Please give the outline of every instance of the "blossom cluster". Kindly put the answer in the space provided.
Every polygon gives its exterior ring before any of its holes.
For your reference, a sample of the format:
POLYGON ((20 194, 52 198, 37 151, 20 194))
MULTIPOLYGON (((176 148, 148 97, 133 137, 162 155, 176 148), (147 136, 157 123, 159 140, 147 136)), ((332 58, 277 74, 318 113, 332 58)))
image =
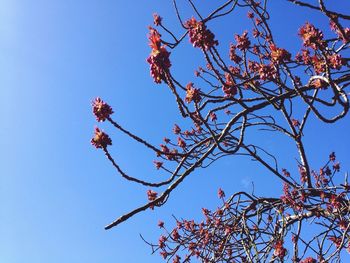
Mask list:
POLYGON ((167 51, 165 46, 161 44, 161 36, 157 30, 151 27, 148 29, 150 30, 149 35, 149 44, 152 50, 150 55, 147 59, 147 61, 150 65, 150 73, 156 83, 161 83, 165 78, 165 74, 171 66, 171 63, 169 58, 171 53, 167 51))
POLYGON ((194 47, 196 47, 200 48, 204 50, 208 50, 213 47, 217 45, 219 41, 215 40, 215 35, 208 29, 207 28, 204 22, 200 22, 195 19, 196 18, 190 18, 185 24, 188 29, 188 32, 190 40, 194 47))
POLYGON ((109 136, 97 127, 96 127, 94 132, 94 136, 91 140, 91 144, 98 149, 99 148, 105 148, 109 145, 112 145, 112 141, 109 136))
POLYGON ((113 114, 113 109, 108 104, 104 102, 101 98, 97 97, 92 103, 93 114, 95 115, 96 119, 98 122, 102 122, 109 118, 110 115, 113 114))

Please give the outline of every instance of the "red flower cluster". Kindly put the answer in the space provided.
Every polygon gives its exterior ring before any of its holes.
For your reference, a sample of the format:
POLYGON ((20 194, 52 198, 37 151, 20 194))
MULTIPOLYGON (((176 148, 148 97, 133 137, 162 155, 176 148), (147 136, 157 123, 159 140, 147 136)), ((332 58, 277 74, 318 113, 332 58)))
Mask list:
POLYGON ((105 148, 109 145, 112 145, 112 142, 109 136, 98 128, 96 127, 94 132, 94 136, 91 140, 91 144, 97 148, 105 148))
POLYGON ((161 156, 159 155, 164 154, 167 159, 170 160, 174 160, 175 155, 178 153, 176 149, 172 149, 170 152, 170 149, 165 145, 162 144, 160 145, 162 153, 159 153, 156 155, 161 156))
POLYGON ((226 73, 225 74, 225 79, 226 77, 225 85, 223 85, 222 89, 225 95, 225 97, 232 97, 236 95, 237 93, 237 88, 236 84, 231 75, 232 74, 226 73))
POLYGON ((326 68, 326 63, 323 59, 318 56, 317 57, 316 55, 311 58, 311 62, 313 66, 316 73, 317 74, 321 74, 319 73, 325 72, 326 68))
POLYGON ((186 95, 185 100, 188 104, 189 103, 193 101, 196 103, 198 103, 201 99, 200 93, 200 89, 195 88, 194 89, 192 81, 186 85, 186 95))
POLYGON ((249 40, 248 35, 247 37, 248 33, 246 30, 241 36, 237 35, 235 35, 236 43, 237 41, 236 47, 241 50, 247 50, 250 46, 251 42, 249 40))
POLYGON ((341 56, 342 55, 336 54, 332 54, 334 55, 330 55, 326 58, 329 60, 330 66, 334 69, 335 69, 339 70, 345 63, 341 56))
POLYGON ((166 49, 164 45, 161 45, 161 36, 157 30, 151 27, 150 28, 149 39, 150 43, 149 44, 152 49, 150 56, 147 59, 147 61, 150 65, 150 71, 151 75, 156 83, 161 83, 161 81, 165 79, 165 72, 171 67, 171 63, 169 58, 170 54, 166 49))
POLYGON ((224 198, 225 196, 225 195, 224 191, 220 188, 218 190, 218 197, 220 198, 224 198))
POLYGON ((276 47, 276 45, 272 44, 270 46, 271 52, 270 56, 271 56, 272 61, 276 63, 280 63, 284 61, 289 61, 291 58, 291 54, 287 51, 285 49, 276 47))
POLYGON ((214 46, 219 44, 217 40, 215 40, 215 36, 206 26, 203 22, 199 22, 194 18, 192 16, 192 18, 188 20, 185 24, 188 29, 189 36, 190 40, 194 47, 198 47, 204 50, 208 50, 214 46))
POLYGON ((216 121, 217 119, 217 115, 213 112, 211 112, 209 116, 210 116, 211 121, 216 121))
POLYGON ((299 120, 292 118, 291 121, 293 126, 295 127, 299 127, 300 125, 300 124, 299 120))
POLYGON ((162 16, 161 18, 158 14, 154 13, 153 16, 154 25, 158 26, 161 25, 162 20, 162 16))
POLYGON ((158 170, 162 167, 163 163, 163 162, 158 161, 154 161, 154 164, 157 170, 158 170))
MULTIPOLYGON (((347 27, 343 29, 344 35, 334 21, 331 20, 330 24, 331 30, 335 31, 340 39, 345 43, 349 42, 350 40, 350 28, 347 27)), ((336 16, 335 19, 337 19, 336 16)))
POLYGON ((283 246, 283 242, 282 240, 278 240, 278 242, 277 240, 274 246, 274 256, 275 256, 281 259, 282 261, 283 259, 286 255, 287 251, 283 246))
POLYGON ((95 116, 98 122, 102 122, 106 120, 113 112, 112 108, 101 99, 98 96, 92 103, 93 113, 95 116))
POLYGON ((236 63, 237 64, 239 64, 242 60, 242 58, 236 54, 236 46, 232 44, 230 46, 229 54, 230 60, 236 63))
POLYGON ((148 190, 147 192, 148 200, 150 201, 154 201, 157 197, 157 193, 156 192, 152 190, 148 190))
POLYGON ((258 73, 261 80, 271 80, 275 79, 276 75, 276 73, 275 69, 272 65, 260 64, 258 68, 258 73))
POLYGON ((181 128, 176 124, 175 123, 173 130, 174 134, 179 134, 181 132, 181 128))
POLYGON ((323 39, 323 35, 322 31, 318 29, 313 25, 307 22, 299 31, 299 35, 303 40, 303 45, 307 47, 310 47, 314 49, 323 48, 321 49, 325 48, 326 44, 324 40, 323 39))
POLYGON ((182 139, 179 137, 178 138, 177 143, 179 147, 184 148, 186 147, 186 142, 182 139))
MULTIPOLYGON (((151 202, 155 200, 156 200, 158 194, 156 194, 158 193, 152 190, 148 190, 147 193, 148 200, 151 202)), ((151 207, 150 205, 150 209, 152 209, 153 211, 154 207, 153 204, 151 207)))
POLYGON ((307 64, 311 64, 311 62, 310 51, 307 49, 302 49, 301 52, 296 55, 296 58, 297 62, 304 62, 304 64, 309 65, 307 64))
POLYGON ((315 87, 317 89, 326 89, 328 85, 326 82, 321 79, 317 78, 319 79, 314 79, 311 83, 311 85, 315 87))
POLYGON ((299 194, 299 192, 295 189, 294 188, 291 192, 290 189, 290 187, 286 184, 284 184, 283 190, 283 194, 281 197, 282 202, 290 207, 295 210, 298 211, 302 210, 303 206, 303 201, 305 201, 305 196, 303 193, 299 194))
POLYGON ((317 263, 316 259, 315 259, 311 257, 307 257, 309 258, 305 258, 305 259, 300 261, 300 263, 317 263))

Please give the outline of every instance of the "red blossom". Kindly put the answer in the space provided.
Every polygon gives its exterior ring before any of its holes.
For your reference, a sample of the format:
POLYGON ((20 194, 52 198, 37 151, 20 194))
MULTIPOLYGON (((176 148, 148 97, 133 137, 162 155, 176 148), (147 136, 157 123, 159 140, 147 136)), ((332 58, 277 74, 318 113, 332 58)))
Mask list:
POLYGON ((341 221, 340 219, 338 226, 339 224, 340 229, 344 231, 348 228, 349 224, 349 222, 347 220, 343 219, 341 221))
POLYGON ((153 16, 153 20, 155 25, 157 26, 161 25, 162 20, 162 16, 161 18, 158 14, 154 13, 153 16))
POLYGON ((325 72, 326 68, 326 61, 324 60, 320 57, 315 55, 311 58, 311 62, 313 66, 316 73, 316 74, 320 74, 324 72, 325 72))
POLYGON ((255 21, 255 23, 257 26, 261 24, 262 22, 262 20, 258 18, 256 18, 255 21))
POLYGON ((282 171, 283 175, 287 177, 290 177, 290 172, 289 172, 285 169, 283 167, 282 171))
POLYGON ((342 238, 334 236, 332 236, 328 238, 329 240, 333 242, 336 247, 339 248, 342 242, 342 238))
POLYGON ((307 49, 302 49, 301 52, 296 55, 296 58, 297 62, 302 62, 307 65, 311 64, 312 61, 310 55, 310 51, 307 49))
POLYGON ((169 148, 165 145, 161 144, 160 146, 162 151, 164 154, 168 154, 170 152, 169 148))
MULTIPOLYGON (((151 202, 155 200, 156 200, 157 196, 158 196, 157 192, 156 192, 152 190, 148 190, 147 193, 148 200, 151 202)), ((154 205, 150 205, 150 209, 154 210, 152 209, 154 209, 154 205)))
POLYGON ((239 35, 235 35, 236 43, 237 41, 236 47, 241 50, 247 50, 250 46, 251 42, 250 42, 248 37, 248 33, 246 30, 241 36, 239 35))
POLYGON ((93 114, 95 115, 96 119, 98 122, 102 122, 106 120, 113 112, 112 108, 100 98, 98 96, 92 103, 93 114))
POLYGON ((162 167, 163 163, 164 162, 157 161, 153 161, 154 164, 157 170, 158 170, 162 167))
POLYGON ((345 64, 343 59, 342 59, 341 55, 337 54, 331 54, 333 55, 329 55, 327 58, 329 61, 330 65, 333 69, 337 69, 338 70, 345 64))
POLYGON ((289 61, 291 58, 291 54, 287 51, 285 49, 276 47, 276 45, 272 44, 270 44, 271 54, 270 54, 272 61, 276 63, 280 63, 285 61, 289 61))
POLYGON ((179 134, 181 131, 180 127, 176 124, 175 123, 173 130, 174 134, 179 134))
POLYGON ((225 95, 225 97, 232 97, 236 95, 237 93, 237 87, 235 81, 233 79, 231 74, 227 73, 225 73, 225 77, 226 81, 225 80, 225 85, 223 85, 222 89, 225 95))
POLYGON ((305 259, 300 261, 299 263, 317 263, 316 259, 312 258, 313 257, 309 257, 305 258, 305 259))
POLYGON ((182 148, 185 148, 186 147, 186 143, 182 138, 178 137, 177 142, 178 146, 182 148))
POLYGON ((322 31, 318 29, 313 25, 307 22, 299 31, 299 35, 302 39, 303 41, 303 45, 306 47, 310 47, 314 49, 316 49, 321 48, 321 49, 325 48, 326 44, 324 40, 323 39, 323 35, 322 31))
POLYGON ((254 13, 250 11, 247 13, 247 17, 251 19, 254 18, 254 13))
POLYGON ((218 190, 218 197, 220 198, 224 198, 225 196, 225 195, 224 191, 220 188, 218 190))
POLYGON ((164 228, 164 222, 162 221, 158 221, 158 227, 163 228, 164 228))
POLYGON ((230 46, 229 56, 231 61, 233 61, 237 64, 239 64, 242 60, 242 58, 236 54, 236 46, 232 44, 230 46))
POLYGON ((287 251, 283 246, 283 242, 282 240, 278 240, 278 242, 277 240, 274 246, 274 256, 275 256, 281 259, 282 261, 283 259, 286 255, 287 251))
POLYGON ((198 103, 201 99, 200 93, 200 89, 194 88, 193 83, 190 83, 186 85, 186 95, 185 100, 188 104, 189 103, 193 101, 196 103, 198 103))
POLYGON ((149 36, 150 44, 149 44, 152 49, 150 56, 147 59, 147 61, 150 65, 150 71, 151 75, 156 83, 161 83, 161 81, 165 79, 165 74, 171 66, 171 63, 169 58, 171 53, 167 51, 164 45, 161 44, 161 36, 155 28, 149 27, 150 31, 149 36))
POLYGON ((217 117, 215 113, 213 112, 211 112, 209 116, 210 116, 211 121, 214 121, 214 123, 217 119, 217 117))
POLYGON ((180 237, 180 236, 177 229, 175 228, 172 233, 172 237, 174 240, 178 240, 180 237))
POLYGON ((162 235, 163 236, 160 236, 158 243, 158 244, 161 249, 165 247, 165 243, 167 240, 167 238, 166 237, 162 235))
POLYGON ((112 145, 112 142, 109 136, 98 128, 99 127, 96 127, 94 132, 94 136, 91 140, 91 144, 98 149, 99 148, 105 148, 109 145, 112 145))
POLYGON ((299 127, 300 125, 300 124, 299 120, 292 118, 291 121, 293 126, 295 127, 299 127))
POLYGON ((152 190, 148 190, 147 192, 148 200, 150 201, 154 201, 157 197, 157 192, 156 192, 152 190))
POLYGON ((181 257, 177 255, 173 258, 173 263, 180 263, 180 261, 181 257))
POLYGON ((308 175, 307 174, 305 167, 304 167, 300 165, 299 165, 300 181, 303 183, 307 182, 308 175))
POLYGON ((335 172, 339 172, 340 170, 340 163, 338 162, 333 164, 333 169, 335 172))
POLYGON ((204 50, 208 50, 214 46, 218 45, 218 41, 216 39, 215 41, 215 36, 206 26, 203 22, 199 22, 194 18, 192 16, 192 18, 188 20, 185 24, 188 29, 190 41, 193 45, 194 47, 198 47, 204 50))
POLYGON ((272 65, 260 64, 258 67, 258 73, 261 80, 272 80, 276 78, 276 73, 275 69, 272 65))
POLYGON ((350 41, 350 28, 344 28, 344 34, 345 32, 344 36, 341 36, 341 38, 345 43, 350 41))
POLYGON ((328 85, 328 83, 321 79, 317 78, 318 79, 314 79, 311 83, 311 86, 315 87, 317 89, 326 89, 328 85))

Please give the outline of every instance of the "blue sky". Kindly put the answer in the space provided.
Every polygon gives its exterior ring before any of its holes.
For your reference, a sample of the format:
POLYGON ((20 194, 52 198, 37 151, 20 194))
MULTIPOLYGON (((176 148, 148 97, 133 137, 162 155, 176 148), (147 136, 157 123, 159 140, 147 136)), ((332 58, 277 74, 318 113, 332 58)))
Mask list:
MULTIPOLYGON (((276 193, 281 187, 262 168, 241 158, 226 159, 204 171, 198 171, 173 193, 168 203, 163 208, 141 214, 112 230, 106 231, 102 228, 121 214, 145 202, 147 188, 134 185, 121 179, 100 151, 94 149, 89 142, 96 123, 91 113, 90 102, 97 96, 103 97, 113 107, 116 119, 131 130, 156 144, 161 143, 163 137, 170 135, 173 124, 180 121, 172 96, 163 85, 155 85, 149 75, 148 66, 145 60, 149 52, 146 35, 148 25, 152 23, 152 13, 158 11, 173 29, 178 29, 170 0, 142 0, 137 2, 113 0, 49 0, 1 0, 0 21, 0 96, 2 100, 0 107, 1 126, 0 133, 0 261, 5 263, 106 262, 162 262, 159 256, 150 256, 150 250, 139 237, 139 232, 150 240, 156 241, 160 233, 156 226, 158 219, 163 219, 171 224, 171 214, 187 218, 201 218, 200 207, 214 208, 219 203, 215 196, 220 185, 229 194, 241 189, 250 190, 250 181, 255 180, 255 193, 276 193)), ((306 131, 311 160, 318 167, 332 150, 336 151, 345 171, 350 165, 348 158, 349 140, 345 140, 349 130, 349 117, 332 126, 323 125, 314 119, 306 131)), ((124 169, 134 176, 155 179, 163 176, 153 168, 154 155, 116 132, 111 126, 101 124, 102 128, 111 135, 114 144, 112 152, 124 169)), ((297 30, 306 20, 314 20, 321 25, 327 22, 305 12, 292 9, 287 13, 282 12, 291 6, 279 0, 273 10, 273 25, 280 34, 277 39, 281 46, 294 49, 300 42, 296 37, 297 30), (278 22, 283 18, 287 19, 282 23, 278 22)), ((186 40, 182 51, 173 51, 173 69, 182 81, 191 81, 199 52, 192 49, 186 40), (193 64, 189 63, 188 55, 193 56, 193 64)), ((241 33, 249 25, 244 15, 238 15, 227 20, 228 28, 213 22, 217 37, 222 41, 222 50, 227 50, 234 32, 241 33)), ((284 156, 282 163, 286 168, 293 168, 295 153, 287 147, 280 147, 282 140, 273 134, 257 134, 253 140, 263 140, 284 156)), ((204 12, 210 9, 210 0, 200 7, 204 12)), ((185 11, 186 16, 190 17, 191 13, 185 11)))

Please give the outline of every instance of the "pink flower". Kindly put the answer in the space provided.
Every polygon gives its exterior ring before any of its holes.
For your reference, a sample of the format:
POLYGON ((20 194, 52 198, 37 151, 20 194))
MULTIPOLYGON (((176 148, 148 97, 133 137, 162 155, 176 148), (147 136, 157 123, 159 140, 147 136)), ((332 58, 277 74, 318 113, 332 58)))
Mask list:
POLYGON ((157 26, 161 25, 162 17, 161 18, 158 14, 154 13, 153 16, 153 20, 155 25, 157 26))
POLYGON ((158 227, 163 228, 164 226, 164 222, 162 221, 158 221, 158 227))
POLYGON ((261 80, 273 80, 276 76, 276 72, 273 66, 271 65, 260 64, 258 67, 258 72, 261 80))
POLYGON ((289 61, 291 58, 291 54, 287 51, 285 49, 276 47, 276 45, 272 44, 270 46, 271 52, 270 56, 271 56, 272 61, 276 63, 280 63, 284 61, 289 61))
POLYGON ((208 50, 214 46, 219 44, 217 40, 215 40, 215 36, 206 26, 203 22, 199 22, 194 18, 190 18, 185 24, 188 29, 189 36, 190 40, 194 47, 198 47, 204 50, 208 50))
POLYGON ((225 196, 225 195, 224 191, 220 188, 218 190, 218 197, 220 198, 224 198, 225 196))
POLYGON ((179 134, 181 131, 180 127, 176 124, 175 123, 173 130, 174 134, 179 134))
POLYGON ((92 103, 93 114, 94 114, 98 122, 102 122, 106 120, 113 112, 112 108, 100 98, 98 96, 92 103))
POLYGON ((210 116, 211 121, 216 121, 217 119, 217 117, 215 113, 213 111, 212 113, 211 111, 210 116))
MULTIPOLYGON (((151 202, 155 200, 156 200, 158 194, 156 194, 158 193, 152 190, 148 190, 147 192, 148 200, 151 202)), ((151 209, 153 210, 154 209, 154 205, 151 205, 150 208, 151 209)))
POLYGON ((291 121, 293 126, 295 127, 299 127, 300 125, 300 124, 299 120, 292 118, 291 121))
POLYGON ((305 258, 305 259, 300 261, 300 263, 317 263, 316 259, 315 259, 311 257, 309 257, 305 258))
POLYGON ((183 139, 182 140, 179 136, 177 142, 178 140, 178 146, 182 148, 185 148, 186 147, 186 143, 183 139))
POLYGON ((112 142, 109 136, 98 128, 96 127, 94 132, 94 136, 91 140, 91 144, 97 148, 105 148, 109 145, 112 145, 112 142))
POLYGON ((154 164, 157 170, 158 170, 162 167, 163 163, 164 162, 157 161, 153 161, 154 164))
POLYGON ((230 46, 229 54, 230 60, 236 62, 234 63, 239 64, 242 60, 242 58, 236 54, 236 46, 232 44, 230 46))
POLYGON ((232 97, 236 95, 237 91, 237 89, 236 84, 231 75, 232 74, 226 73, 225 72, 225 77, 226 79, 225 84, 222 88, 223 92, 225 93, 225 97, 232 97))
POLYGON ((341 55, 337 54, 332 54, 334 55, 330 55, 326 58, 329 60, 330 66, 334 69, 335 69, 339 70, 342 66, 343 65, 345 64, 343 59, 342 59, 341 55))
POLYGON ((196 103, 197 103, 201 100, 200 89, 194 88, 193 84, 191 81, 190 83, 186 85, 186 95, 185 100, 188 104, 189 103, 193 101, 196 103))
POLYGON ((287 251, 283 246, 283 242, 282 240, 278 240, 278 242, 277 240, 274 246, 274 250, 275 249, 273 254, 275 254, 273 255, 279 258, 282 259, 286 256, 287 251))
POLYGON ((171 53, 167 51, 164 45, 161 44, 161 36, 157 30, 151 27, 150 26, 150 30, 149 37, 150 42, 149 44, 152 49, 150 56, 147 59, 147 61, 150 65, 150 71, 151 75, 156 83, 161 83, 161 81, 165 79, 165 74, 170 67, 171 67, 171 63, 169 58, 171 53))
POLYGON ((246 30, 241 36, 237 35, 235 35, 236 43, 237 41, 236 47, 241 50, 247 50, 249 47, 251 43, 249 40, 248 35, 247 37, 248 33, 246 30))
POLYGON ((313 25, 309 23, 306 23, 299 31, 299 35, 302 39, 303 41, 303 45, 306 47, 310 47, 314 49, 323 48, 325 48, 326 44, 324 40, 323 39, 323 33, 313 25))

